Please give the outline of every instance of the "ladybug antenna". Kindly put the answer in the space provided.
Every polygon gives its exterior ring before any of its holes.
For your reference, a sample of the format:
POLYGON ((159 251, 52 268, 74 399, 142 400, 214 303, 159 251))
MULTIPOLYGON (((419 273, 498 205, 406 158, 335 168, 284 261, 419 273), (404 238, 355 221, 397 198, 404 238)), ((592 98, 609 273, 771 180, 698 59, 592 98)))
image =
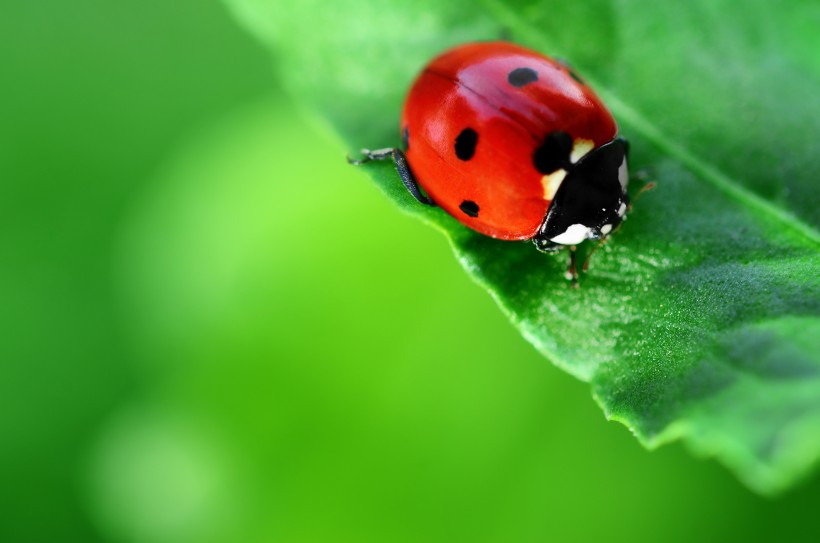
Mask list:
POLYGON ((638 192, 635 196, 632 202, 637 201, 637 200, 640 196, 646 192, 647 192, 656 188, 657 184, 655 181, 651 181, 644 185, 638 192))
POLYGON ((647 192, 656 188, 657 184, 654 180, 647 183, 636 193, 629 206, 630 212, 634 205, 637 201, 640 196, 647 192))
POLYGON ((604 244, 608 238, 604 236, 600 241, 590 252, 587 256, 585 260, 583 265, 582 270, 585 274, 588 270, 589 264, 591 258, 600 247, 604 245, 604 244))

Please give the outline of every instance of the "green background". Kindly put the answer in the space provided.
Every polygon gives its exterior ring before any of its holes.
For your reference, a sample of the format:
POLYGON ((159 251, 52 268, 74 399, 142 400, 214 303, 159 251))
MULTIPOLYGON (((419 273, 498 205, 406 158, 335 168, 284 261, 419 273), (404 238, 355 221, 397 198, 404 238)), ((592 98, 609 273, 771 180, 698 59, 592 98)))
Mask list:
POLYGON ((442 235, 397 211, 362 173, 344 164, 345 147, 278 91, 269 56, 241 30, 215 0, 51 1, 4 3, 0 8, 0 443, 0 541, 255 542, 670 540, 808 540, 819 537, 820 479, 816 475, 777 500, 756 497, 713 461, 692 458, 678 443, 647 453, 620 424, 606 422, 583 385, 552 366, 517 334, 486 293, 465 277, 442 235))

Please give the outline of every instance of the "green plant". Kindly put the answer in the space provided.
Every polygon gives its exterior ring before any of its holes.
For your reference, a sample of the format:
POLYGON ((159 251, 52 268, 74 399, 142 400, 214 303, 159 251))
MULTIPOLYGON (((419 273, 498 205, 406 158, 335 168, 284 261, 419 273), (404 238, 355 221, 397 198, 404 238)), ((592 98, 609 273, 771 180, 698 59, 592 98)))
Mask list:
POLYGON ((579 291, 569 290, 563 277, 564 260, 538 254, 530 244, 502 242, 472 233, 439 210, 420 207, 405 190, 390 164, 370 164, 366 171, 399 207, 442 230, 467 272, 490 292, 525 337, 558 366, 592 385, 594 396, 609 417, 623 422, 648 447, 683 438, 698 453, 717 456, 758 492, 775 493, 788 487, 808 471, 820 453, 820 306, 818 207, 815 179, 820 163, 816 148, 820 67, 817 4, 795 1, 780 5, 763 2, 702 1, 661 5, 644 0, 573 2, 512 1, 454 2, 316 2, 283 3, 276 0, 226 0, 241 22, 272 48, 287 87, 340 134, 349 150, 398 144, 397 121, 403 96, 417 70, 438 51, 464 41, 496 38, 504 30, 520 43, 570 60, 607 101, 632 145, 633 169, 648 169, 659 188, 643 198, 617 236, 599 252, 579 291))

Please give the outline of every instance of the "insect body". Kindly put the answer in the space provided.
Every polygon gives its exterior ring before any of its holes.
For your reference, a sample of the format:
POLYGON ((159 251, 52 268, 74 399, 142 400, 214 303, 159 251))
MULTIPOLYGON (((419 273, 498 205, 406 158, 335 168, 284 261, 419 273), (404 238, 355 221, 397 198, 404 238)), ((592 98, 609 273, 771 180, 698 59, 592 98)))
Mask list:
POLYGON ((629 205, 627 161, 628 143, 617 135, 617 123, 601 100, 567 65, 523 47, 505 42, 463 44, 438 56, 423 69, 408 93, 400 125, 403 149, 362 150, 366 158, 353 163, 392 157, 406 187, 421 203, 438 206, 470 228, 489 236, 506 240, 532 240, 540 251, 552 252, 591 239, 603 239, 621 223, 629 205))

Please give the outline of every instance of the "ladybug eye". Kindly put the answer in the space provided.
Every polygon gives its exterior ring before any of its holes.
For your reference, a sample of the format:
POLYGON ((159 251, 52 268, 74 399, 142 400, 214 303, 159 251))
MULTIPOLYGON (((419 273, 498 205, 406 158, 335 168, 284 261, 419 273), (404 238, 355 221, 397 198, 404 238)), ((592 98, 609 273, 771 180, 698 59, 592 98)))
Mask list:
POLYGON ((566 132, 556 131, 547 135, 543 142, 535 151, 533 155, 533 163, 537 170, 544 174, 549 174, 563 167, 569 160, 572 149, 572 139, 566 132))
POLYGON ((471 217, 477 217, 479 213, 479 207, 477 203, 473 201, 469 200, 464 200, 459 207, 462 212, 471 217))
POLYGON ((527 84, 532 83, 538 80, 538 76, 536 71, 530 68, 523 67, 521 68, 516 68, 508 74, 508 82, 515 87, 521 87, 527 84))
POLYGON ((469 160, 473 157, 478 139, 478 135, 476 131, 471 128, 464 128, 455 140, 455 152, 457 157, 461 160, 465 161, 469 160))

